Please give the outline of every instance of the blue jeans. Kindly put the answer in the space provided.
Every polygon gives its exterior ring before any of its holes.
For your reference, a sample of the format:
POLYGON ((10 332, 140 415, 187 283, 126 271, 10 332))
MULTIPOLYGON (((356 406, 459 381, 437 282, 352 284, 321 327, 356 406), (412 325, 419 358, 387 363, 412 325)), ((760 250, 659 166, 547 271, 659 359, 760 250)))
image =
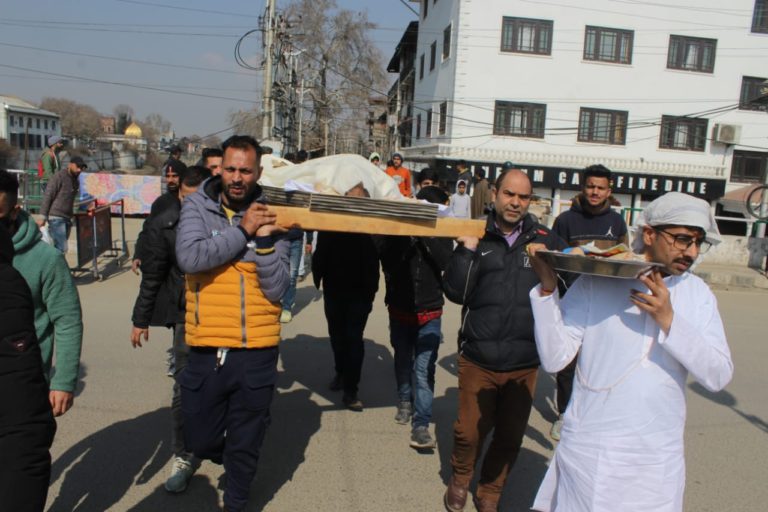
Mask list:
POLYGON ((435 366, 438 350, 441 340, 441 318, 434 319, 421 326, 404 324, 390 317, 390 339, 395 352, 394 358, 398 397, 401 402, 412 402, 414 410, 412 421, 412 428, 427 427, 431 419, 435 377, 435 366))
POLYGON ((49 217, 48 222, 48 230, 55 247, 62 253, 66 253, 68 248, 68 240, 71 230, 72 224, 71 219, 60 217, 49 217))
POLYGON ((303 238, 290 241, 289 260, 290 283, 288 288, 281 299, 282 309, 284 310, 291 311, 295 302, 297 280, 303 249, 303 238))

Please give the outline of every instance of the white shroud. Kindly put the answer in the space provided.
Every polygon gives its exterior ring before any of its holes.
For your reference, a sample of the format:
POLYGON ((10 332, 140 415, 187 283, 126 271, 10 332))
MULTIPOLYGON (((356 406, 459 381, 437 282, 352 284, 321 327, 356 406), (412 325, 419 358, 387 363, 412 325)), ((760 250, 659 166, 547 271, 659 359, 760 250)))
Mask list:
POLYGON ((314 159, 295 165, 285 160, 265 155, 262 162, 264 169, 260 181, 262 185, 287 189, 294 188, 326 194, 342 195, 362 182, 372 199, 403 199, 394 180, 362 156, 351 154, 343 154, 314 159))

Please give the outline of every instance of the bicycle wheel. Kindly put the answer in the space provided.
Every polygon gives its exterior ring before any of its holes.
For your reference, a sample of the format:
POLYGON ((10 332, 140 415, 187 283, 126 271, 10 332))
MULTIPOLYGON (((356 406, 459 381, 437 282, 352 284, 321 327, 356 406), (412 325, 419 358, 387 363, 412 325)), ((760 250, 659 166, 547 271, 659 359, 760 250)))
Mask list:
POLYGON ((761 220, 768 220, 768 185, 762 185, 757 187, 752 191, 749 194, 746 201, 746 207, 749 214, 761 220))

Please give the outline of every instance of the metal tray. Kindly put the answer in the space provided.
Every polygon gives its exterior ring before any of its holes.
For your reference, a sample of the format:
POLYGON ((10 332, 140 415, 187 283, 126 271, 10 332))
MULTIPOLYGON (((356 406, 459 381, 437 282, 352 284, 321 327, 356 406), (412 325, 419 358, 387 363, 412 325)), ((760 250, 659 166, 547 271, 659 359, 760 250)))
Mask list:
POLYGON ((664 266, 658 263, 640 261, 607 259, 568 254, 552 251, 541 250, 537 252, 550 266, 557 270, 615 278, 634 279, 656 267, 664 266))

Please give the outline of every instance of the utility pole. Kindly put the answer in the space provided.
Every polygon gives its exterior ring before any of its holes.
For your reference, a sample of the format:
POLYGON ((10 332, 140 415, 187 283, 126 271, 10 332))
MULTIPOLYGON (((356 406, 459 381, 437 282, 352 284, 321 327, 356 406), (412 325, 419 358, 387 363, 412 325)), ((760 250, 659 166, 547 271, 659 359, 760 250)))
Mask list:
POLYGON ((264 52, 265 62, 263 80, 263 96, 262 109, 263 113, 262 124, 262 139, 267 141, 272 135, 272 128, 274 125, 274 103, 272 99, 273 65, 273 49, 274 45, 276 0, 267 0, 267 10, 264 22, 264 52))
POLYGON ((303 148, 302 144, 303 142, 302 138, 303 132, 303 114, 304 92, 304 78, 301 78, 300 85, 299 93, 298 112, 298 133, 297 150, 301 150, 303 148))

